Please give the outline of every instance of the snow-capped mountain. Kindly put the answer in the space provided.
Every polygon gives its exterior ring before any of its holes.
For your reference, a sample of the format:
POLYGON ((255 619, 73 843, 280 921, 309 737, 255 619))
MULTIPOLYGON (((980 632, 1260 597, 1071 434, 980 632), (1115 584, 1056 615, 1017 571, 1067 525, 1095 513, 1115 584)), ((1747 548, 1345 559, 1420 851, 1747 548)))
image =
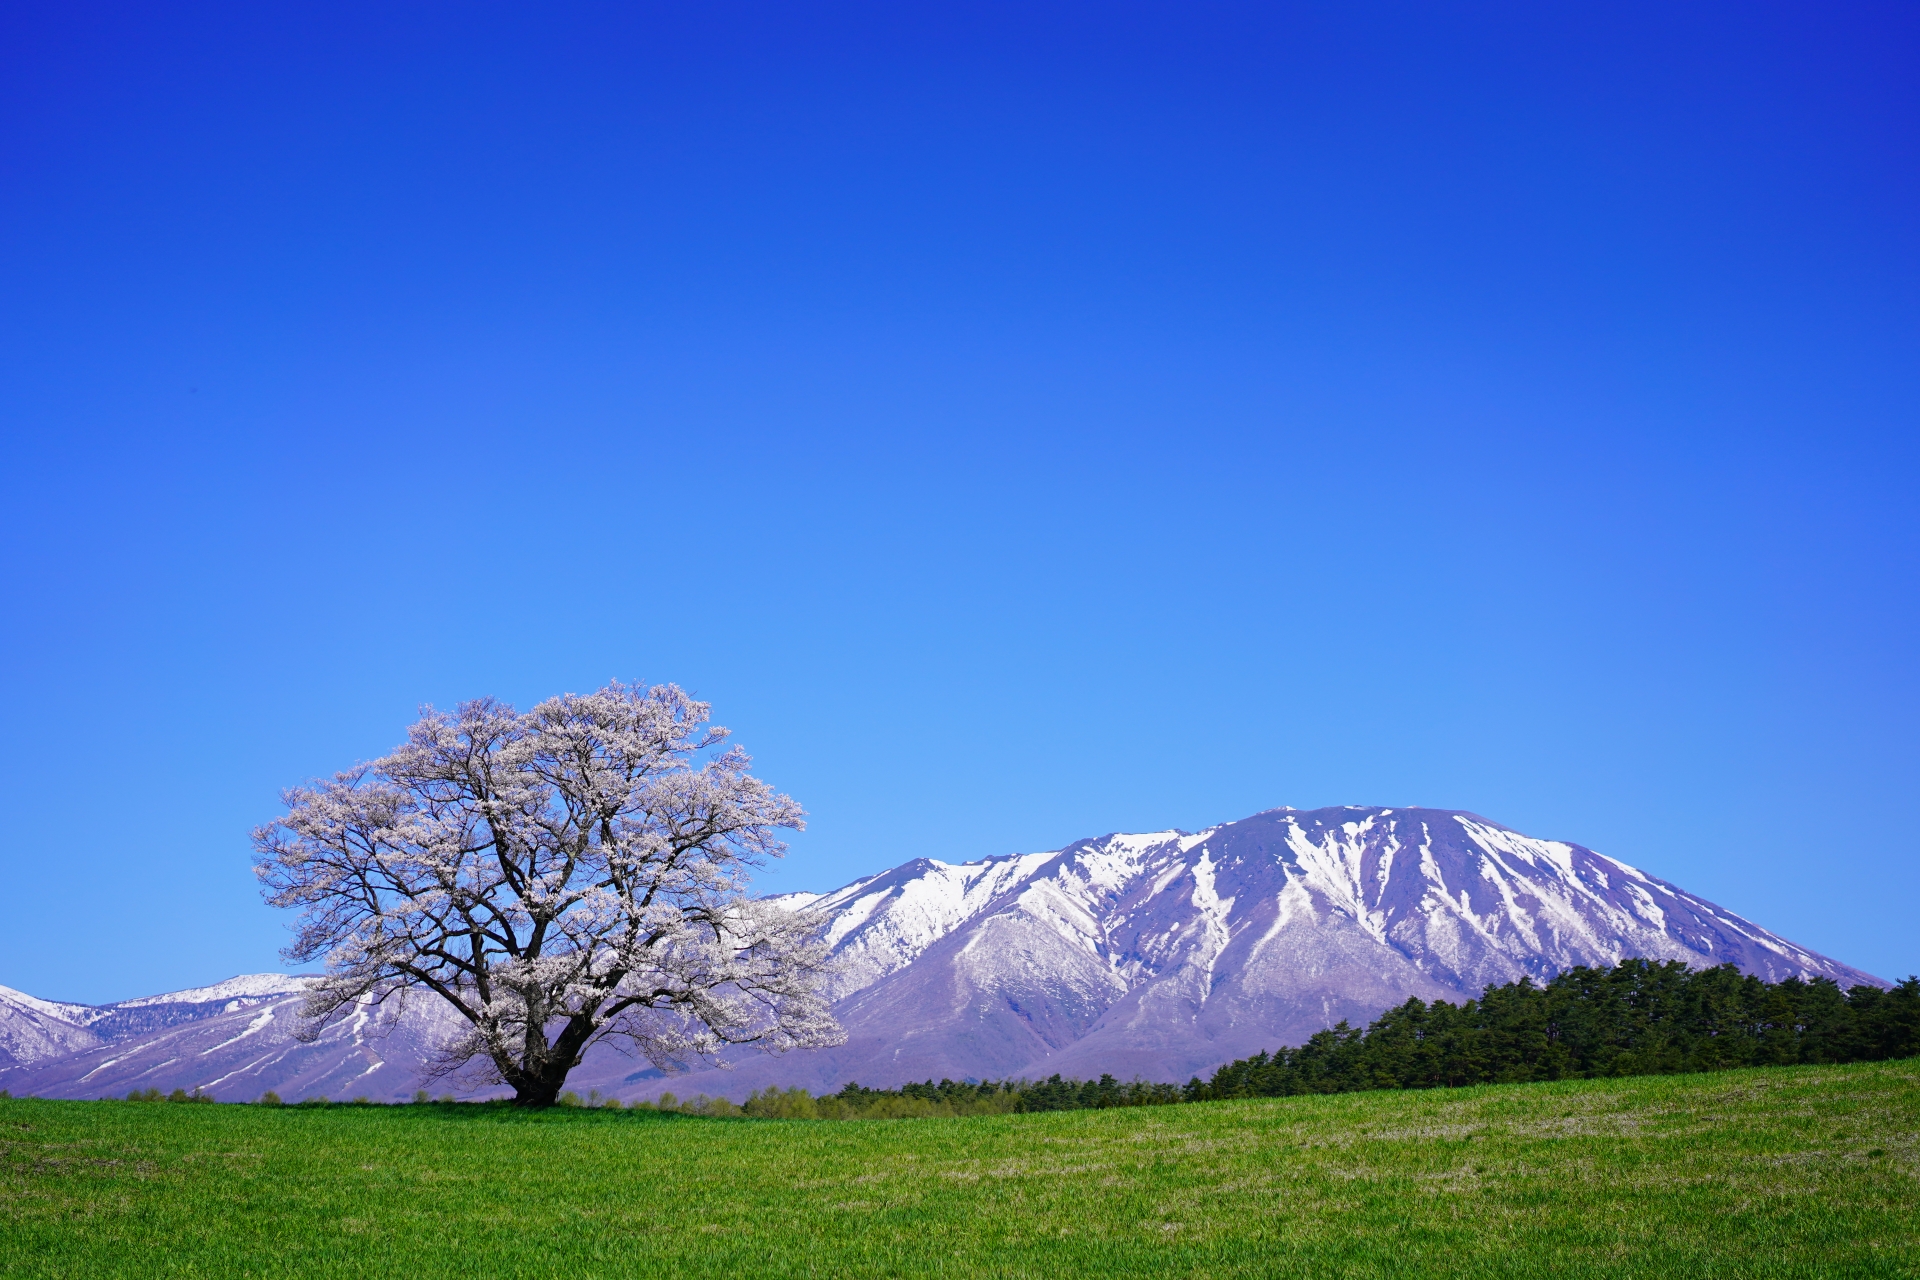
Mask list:
POLYGON ((311 1044, 294 1037, 307 980, 283 974, 253 974, 207 986, 97 1006, 54 1004, 0 988, 0 1042, 12 1059, 0 1072, 0 1086, 15 1092, 61 1097, 121 1096, 134 1089, 198 1088, 225 1100, 252 1099, 271 1089, 292 1100, 308 1096, 389 1098, 410 1095, 418 1085, 421 1066, 452 1015, 425 1001, 414 1001, 396 1021, 377 1010, 361 1010, 331 1026, 311 1044))
POLYGON ((1294 1043, 1344 1018, 1359 1025, 1408 998, 1459 1000, 1525 975, 1544 978, 1574 965, 1610 965, 1625 957, 1683 960, 1701 966, 1730 962, 1765 979, 1823 976, 1849 986, 1881 980, 1802 948, 1675 886, 1575 844, 1529 838, 1473 814, 1456 811, 1346 807, 1311 811, 1275 810, 1196 833, 1113 834, 1048 852, 956 865, 920 859, 822 896, 789 895, 787 902, 819 913, 843 966, 835 994, 847 1044, 775 1059, 743 1058, 733 1072, 703 1072, 671 1086, 737 1095, 768 1082, 832 1089, 850 1079, 877 1086, 933 1077, 1111 1073, 1174 1081, 1263 1049, 1294 1043))
POLYGON ((263 1001, 290 996, 302 990, 301 980, 280 974, 242 975, 215 985, 95 1006, 43 1000, 0 986, 0 1067, 25 1066, 132 1039, 153 1031, 247 1008, 263 1001))
MULTIPOLYGON (((606 1047, 591 1054, 569 1083, 627 1097, 701 1091, 738 1097, 767 1083, 833 1090, 850 1079, 877 1086, 928 1078, 1101 1073, 1180 1081, 1224 1061, 1301 1039, 1343 1018, 1359 1024, 1411 996, 1459 1001, 1493 984, 1636 956, 1709 965, 1730 962, 1767 979, 1825 976, 1847 987, 1881 980, 1806 950, 1657 878, 1575 844, 1529 838, 1467 812, 1352 807, 1301 812, 1282 808, 1204 831, 1106 835, 1055 851, 952 864, 920 858, 825 895, 788 894, 778 900, 818 918, 839 963, 831 987, 847 1043, 773 1058, 742 1055, 733 1067, 669 1079, 606 1047)), ((369 1013, 345 1020, 312 1045, 291 1038, 301 980, 261 974, 205 988, 96 1007, 54 1004, 0 989, 0 1048, 17 1064, 0 1072, 0 1088, 58 1096, 100 1097, 142 1087, 201 1087, 219 1097, 406 1096, 419 1084, 418 1068, 450 1015, 423 998, 390 1030, 369 1013)))

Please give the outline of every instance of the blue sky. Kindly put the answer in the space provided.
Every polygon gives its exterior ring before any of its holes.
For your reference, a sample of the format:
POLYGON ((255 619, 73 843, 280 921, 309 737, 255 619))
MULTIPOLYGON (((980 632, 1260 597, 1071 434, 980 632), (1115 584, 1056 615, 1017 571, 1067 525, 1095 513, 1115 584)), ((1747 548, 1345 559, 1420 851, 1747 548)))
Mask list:
POLYGON ((1819 950, 1888 977, 1920 970, 1916 825, 1920 482, 1920 12, 1907 5, 569 5, 96 6, 7 6, 0 18, 0 598, 4 598, 0 983, 52 997, 104 1001, 278 966, 287 922, 258 904, 245 839, 284 785, 384 752, 421 705, 490 693, 521 703, 619 678, 678 682, 699 694, 813 820, 765 886, 826 888, 917 855, 966 860, 1117 830, 1197 827, 1286 803, 1454 806, 1629 860, 1819 950))

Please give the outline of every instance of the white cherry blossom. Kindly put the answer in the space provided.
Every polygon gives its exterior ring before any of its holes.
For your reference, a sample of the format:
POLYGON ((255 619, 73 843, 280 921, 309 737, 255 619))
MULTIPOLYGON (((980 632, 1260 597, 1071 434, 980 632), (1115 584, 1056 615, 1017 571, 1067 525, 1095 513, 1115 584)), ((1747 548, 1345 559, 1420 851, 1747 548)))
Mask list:
POLYGON ((842 1037, 817 987, 827 956, 812 918, 746 896, 749 868, 785 849, 774 833, 804 826, 802 808, 749 773, 749 758, 708 721, 709 707, 671 685, 643 688, 615 682, 593 694, 554 697, 523 713, 490 698, 463 703, 450 714, 426 708, 403 745, 381 759, 282 794, 289 813, 253 832, 256 868, 269 903, 304 913, 288 958, 326 963, 303 1008, 312 1034, 354 1006, 399 1004, 422 993, 452 1004, 464 1028, 435 1064, 443 1073, 472 1065, 512 1087, 519 1105, 549 1106, 588 1047, 601 1040, 622 1041, 662 1067, 708 1058, 727 1045, 752 1044, 771 1051, 838 1043, 842 1037))

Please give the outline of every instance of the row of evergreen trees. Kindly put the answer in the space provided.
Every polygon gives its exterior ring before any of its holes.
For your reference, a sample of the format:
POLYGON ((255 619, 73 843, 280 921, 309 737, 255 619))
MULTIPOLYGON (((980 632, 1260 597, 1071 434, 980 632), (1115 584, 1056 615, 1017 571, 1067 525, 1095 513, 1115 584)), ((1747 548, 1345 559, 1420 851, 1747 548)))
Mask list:
MULTIPOLYGON (((1363 1030, 1343 1022, 1300 1045, 1233 1062, 1183 1087, 1137 1081, 1047 1079, 909 1084, 894 1091, 849 1084, 837 1094, 812 1100, 820 1117, 947 1115, 1064 1110, 1250 1097, 1692 1072, 1765 1065, 1840 1063, 1920 1056, 1920 978, 1910 978, 1890 990, 1864 985, 1843 991, 1829 979, 1764 981, 1729 964, 1695 971, 1680 961, 1634 960, 1606 969, 1577 966, 1539 985, 1526 977, 1459 1004, 1411 1000, 1384 1013, 1363 1030)), ((745 1112, 794 1115, 791 1102, 775 1105, 770 1097, 745 1112)))
POLYGON ((1863 985, 1844 992, 1830 980, 1766 982, 1727 965, 1695 971, 1678 961, 1627 960, 1610 969, 1577 967, 1538 985, 1526 977, 1459 1004, 1413 1000, 1385 1012, 1364 1029, 1341 1024, 1312 1036, 1305 1044, 1233 1062, 1184 1086, 1101 1078, 911 1083, 891 1091, 849 1084, 836 1094, 812 1097, 802 1089, 766 1090, 727 1114, 795 1118, 898 1118, 1050 1111, 1252 1097, 1689 1072, 1774 1064, 1839 1063, 1920 1056, 1920 977, 1886 990, 1863 985))
POLYGON ((1576 967, 1538 985, 1525 978, 1458 1005, 1414 999, 1383 1014, 1362 1031, 1343 1022, 1294 1047, 1223 1065, 1206 1083, 1194 1078, 1181 1092, 1188 1101, 1249 1097, 1703 1071, 1759 1065, 1869 1061, 1920 1055, 1920 978, 1910 978, 1889 991, 1861 985, 1844 992, 1831 980, 1765 982, 1728 965, 1692 971, 1682 962, 1627 960, 1611 969, 1576 967))
MULTIPOLYGON (((956 1081, 949 1079, 909 1083, 897 1089, 876 1089, 850 1083, 835 1094, 813 1097, 804 1090, 771 1088, 755 1093, 731 1113, 766 1118, 852 1119, 859 1118, 907 1118, 997 1114, 1168 1104, 1183 1101, 1179 1086, 1136 1081, 1124 1083, 1107 1074, 1096 1080, 1065 1079, 1057 1073, 1046 1080, 956 1081)), ((696 1100, 694 1104, 676 1104, 671 1108, 701 1114, 718 1114, 711 1101, 696 1100)))
POLYGON ((1104 1074, 1097 1080, 1065 1080, 1057 1073, 1046 1080, 1025 1085, 1017 1091, 1015 1111, 1030 1112, 1156 1105, 1182 1101, 1182 1091, 1175 1085, 1154 1083, 1138 1080, 1122 1083, 1109 1074, 1104 1074))

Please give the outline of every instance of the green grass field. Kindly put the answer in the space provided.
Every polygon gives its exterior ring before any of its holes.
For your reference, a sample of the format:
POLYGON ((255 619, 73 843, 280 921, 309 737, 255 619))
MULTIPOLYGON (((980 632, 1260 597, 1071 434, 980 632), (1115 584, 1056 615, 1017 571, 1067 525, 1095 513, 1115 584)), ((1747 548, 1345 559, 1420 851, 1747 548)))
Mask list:
POLYGON ((683 1276, 1570 1276, 1920 1276, 1920 1059, 1894 1063, 943 1120, 822 1122, 733 1120, 573 1110, 528 1114, 476 1107, 288 1109, 207 1105, 0 1101, 0 1272, 8 1276, 678 1277, 683 1276))

